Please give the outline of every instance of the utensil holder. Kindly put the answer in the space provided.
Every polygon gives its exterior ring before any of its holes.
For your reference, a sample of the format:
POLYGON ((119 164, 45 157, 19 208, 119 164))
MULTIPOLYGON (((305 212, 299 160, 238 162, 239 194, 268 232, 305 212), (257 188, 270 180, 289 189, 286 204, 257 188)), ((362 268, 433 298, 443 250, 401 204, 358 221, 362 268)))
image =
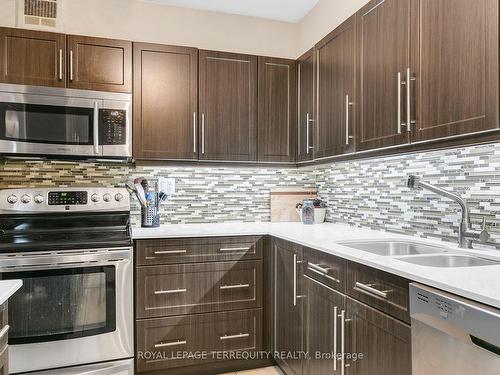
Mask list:
POLYGON ((150 228, 159 227, 160 225, 160 221, 159 206, 154 205, 150 205, 145 207, 141 207, 141 226, 143 227, 150 228))

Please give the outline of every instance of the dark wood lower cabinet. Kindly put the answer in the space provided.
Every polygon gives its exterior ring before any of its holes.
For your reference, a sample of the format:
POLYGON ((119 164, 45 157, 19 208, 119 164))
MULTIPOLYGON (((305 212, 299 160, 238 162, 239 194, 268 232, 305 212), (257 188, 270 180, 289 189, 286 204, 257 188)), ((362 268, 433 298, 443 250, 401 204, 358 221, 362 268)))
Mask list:
POLYGON ((303 313, 302 284, 302 249, 298 246, 279 240, 275 240, 273 248, 275 259, 274 276, 275 274, 275 312, 274 323, 275 351, 278 355, 275 359, 282 369, 289 375, 302 375, 303 355, 303 313))
POLYGON ((345 308, 346 296, 329 288, 310 278, 305 277, 305 287, 306 291, 305 300, 305 350, 309 354, 309 358, 304 362, 304 375, 320 375, 341 374, 340 362, 336 353, 339 353, 341 349, 341 321, 340 317, 345 308))
POLYGON ((8 333, 9 329, 8 322, 8 306, 7 302, 0 306, 0 375, 9 375, 9 367, 8 344, 8 333))
POLYGON ((347 375, 411 375, 412 371, 411 360, 411 330, 410 326, 377 310, 348 297, 347 304, 346 338, 347 347, 353 359, 346 358, 347 375), (361 355, 364 357, 354 360, 355 355, 361 355))

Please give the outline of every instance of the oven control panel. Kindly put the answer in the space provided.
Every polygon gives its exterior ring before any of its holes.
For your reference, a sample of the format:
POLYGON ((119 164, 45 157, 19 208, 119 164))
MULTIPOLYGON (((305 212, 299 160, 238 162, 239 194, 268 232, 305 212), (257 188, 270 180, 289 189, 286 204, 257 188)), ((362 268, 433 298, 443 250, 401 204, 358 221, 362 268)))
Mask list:
POLYGON ((130 198, 126 188, 42 188, 38 189, 34 189, 8 189, 0 190, 0 213, 33 212, 39 213, 48 212, 77 211, 130 211, 130 198))

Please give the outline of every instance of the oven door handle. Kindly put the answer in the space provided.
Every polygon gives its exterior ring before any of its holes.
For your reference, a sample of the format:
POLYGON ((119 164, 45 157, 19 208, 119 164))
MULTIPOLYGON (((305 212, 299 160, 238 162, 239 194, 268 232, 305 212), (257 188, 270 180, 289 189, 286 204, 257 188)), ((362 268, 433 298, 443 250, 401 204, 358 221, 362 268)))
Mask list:
POLYGON ((95 266, 100 266, 132 261, 132 253, 130 249, 124 250, 97 252, 91 252, 79 254, 70 254, 54 253, 42 254, 14 257, 0 256, 0 272, 16 272, 32 270, 38 270, 58 268, 78 268, 84 266, 90 267, 95 266))

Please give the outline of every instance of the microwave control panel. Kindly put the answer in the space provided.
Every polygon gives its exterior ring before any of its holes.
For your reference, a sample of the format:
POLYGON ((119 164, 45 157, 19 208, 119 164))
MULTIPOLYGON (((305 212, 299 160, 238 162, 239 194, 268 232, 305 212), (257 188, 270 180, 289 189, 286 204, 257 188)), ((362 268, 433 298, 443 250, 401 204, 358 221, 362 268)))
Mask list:
POLYGON ((126 144, 126 124, 127 118, 125 110, 105 109, 100 109, 100 127, 101 135, 100 144, 105 145, 122 145, 126 144))

